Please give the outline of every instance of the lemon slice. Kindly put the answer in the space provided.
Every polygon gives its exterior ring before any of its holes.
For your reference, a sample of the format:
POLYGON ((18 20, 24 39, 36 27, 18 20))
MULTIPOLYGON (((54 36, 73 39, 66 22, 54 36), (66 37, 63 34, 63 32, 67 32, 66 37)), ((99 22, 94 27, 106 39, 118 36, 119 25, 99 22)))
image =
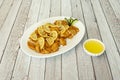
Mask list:
POLYGON ((51 23, 46 23, 45 26, 53 26, 53 24, 51 23))
POLYGON ((38 38, 38 42, 40 46, 40 49, 43 49, 44 47, 45 41, 43 37, 39 37, 41 38, 38 38))
POLYGON ((47 38, 46 39, 46 40, 50 46, 54 43, 54 38, 53 37, 49 37, 47 38))
POLYGON ((50 34, 50 36, 46 38, 46 40, 50 46, 53 44, 56 39, 57 39, 58 35, 57 31, 51 31, 50 34))
POLYGON ((54 39, 52 40, 56 40, 58 36, 58 35, 57 31, 51 31, 50 36, 54 39))
POLYGON ((69 25, 64 25, 65 29, 67 30, 69 27, 69 25))
POLYGON ((42 26, 38 28, 38 34, 42 37, 47 37, 48 36, 46 32, 44 31, 43 26, 42 26))
POLYGON ((61 25, 60 29, 61 27, 60 35, 61 33, 61 35, 65 33, 66 31, 67 29, 68 31, 69 26, 67 25, 63 25, 65 26, 61 25))
POLYGON ((30 40, 31 39, 35 41, 37 40, 37 35, 34 31, 30 36, 30 40))
POLYGON ((61 23, 61 20, 56 20, 54 24, 57 25, 61 25, 62 21, 61 23))
POLYGON ((43 28, 44 31, 50 33, 50 30, 49 25, 44 25, 43 28))
POLYGON ((43 35, 44 31, 42 28, 42 26, 38 27, 38 33, 41 37, 43 35))
POLYGON ((66 29, 62 24, 60 27, 61 31, 60 32, 62 35, 66 30, 66 29))

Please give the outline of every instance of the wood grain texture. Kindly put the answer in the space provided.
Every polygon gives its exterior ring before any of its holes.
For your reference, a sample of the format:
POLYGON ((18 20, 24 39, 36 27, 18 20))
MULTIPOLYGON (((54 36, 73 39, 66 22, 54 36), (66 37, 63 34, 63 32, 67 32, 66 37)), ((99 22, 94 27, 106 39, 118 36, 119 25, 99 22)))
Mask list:
POLYGON ((14 0, 2 0, 4 1, 0 0, 0 5, 1 3, 0 8, 0 29, 1 29, 4 22, 6 18, 7 17, 10 10, 13 4, 14 0))
POLYGON ((61 16, 72 16, 71 8, 71 4, 70 0, 61 0, 61 16))
POLYGON ((119 12, 120 8, 120 2, 119 4, 120 0, 119 1, 117 0, 109 0, 110 3, 114 11, 114 12, 116 15, 120 23, 120 10, 119 12))
POLYGON ((50 9, 50 17, 60 16, 61 14, 61 0, 51 0, 50 3, 51 3, 50 6, 51 4, 50 9))
POLYGON ((39 14, 38 19, 38 21, 48 18, 49 18, 50 14, 50 5, 51 7, 50 2, 52 0, 42 0, 39 14))
POLYGON ((118 0, 118 1, 120 5, 120 0, 118 0))
MULTIPOLYGON (((86 36, 87 32, 86 32, 83 40, 77 45, 75 51, 76 49, 77 56, 77 60, 78 70, 79 76, 79 80, 95 80, 94 75, 93 67, 92 64, 91 57, 87 55, 84 51, 82 46, 84 41, 87 39, 87 34, 86 36)), ((74 0, 76 1, 71 0, 72 9, 73 17, 80 19, 85 25, 84 18, 84 14, 83 16, 81 1, 79 0, 74 0)))
POLYGON ((119 21, 115 14, 113 9, 110 4, 108 0, 103 0, 105 1, 101 0, 100 0, 101 6, 103 10, 108 23, 111 31, 115 40, 117 46, 118 48, 119 53, 120 51, 120 34, 119 36, 120 32, 120 18, 119 21))
POLYGON ((45 59, 42 59, 32 58, 30 66, 29 75, 29 76, 28 80, 44 80, 45 76, 45 59))
POLYGON ((5 0, 0 0, 0 9, 1 7, 1 6, 4 1, 5 0))
POLYGON ((110 66, 112 74, 114 80, 119 80, 120 68, 120 64, 119 66, 120 63, 119 54, 117 50, 117 48, 114 41, 111 33, 107 23, 104 15, 101 8, 99 3, 98 0, 94 1, 91 0, 95 14, 97 21, 100 31, 102 39, 106 47, 106 52, 110 66))
POLYGON ((30 62, 30 57, 25 54, 21 51, 21 48, 18 52, 18 56, 16 60, 16 63, 14 69, 13 74, 11 78, 11 80, 27 80, 28 79, 28 75, 30 62))
MULTIPOLYGON (((5 49, 1 64, 0 65, 0 80, 9 80, 13 78, 14 80, 14 76, 12 76, 15 64, 16 64, 16 59, 18 54, 19 46, 19 40, 23 32, 24 28, 23 24, 24 25, 25 24, 27 17, 27 16, 29 9, 29 3, 28 5, 29 0, 24 0, 22 3, 17 15, 15 22, 10 35, 8 42, 6 46, 6 49, 5 49)), ((19 5, 21 2, 18 1, 18 3, 17 3, 13 6, 16 7, 14 6, 19 7, 17 6, 19 2, 19 5)), ((21 73, 19 70, 18 74, 14 74, 17 76, 19 76, 20 72, 21 73)), ((17 64, 15 69, 17 69, 19 65, 18 66, 17 64)), ((23 69, 19 67, 21 71, 23 69)), ((21 63, 23 62, 21 59, 21 63)), ((8 25, 4 26, 7 27, 7 26, 8 25)), ((12 23, 11 20, 10 22, 12 23)))
POLYGON ((12 27, 14 24, 15 19, 18 11, 21 4, 22 0, 16 0, 15 2, 14 0, 13 6, 11 8, 6 20, 5 21, 2 28, 0 30, 0 40, 1 38, 0 45, 1 45, 0 48, 0 60, 2 56, 3 55, 6 44, 10 33, 12 29, 12 27), (9 26, 9 27, 8 28, 8 26, 9 26), (4 33, 4 34, 3 35, 3 33, 4 33))
POLYGON ((62 56, 62 80, 78 80, 78 75, 77 66, 76 57, 75 48, 73 48, 73 49, 68 52, 67 52, 63 55, 62 56))
POLYGON ((57 57, 47 59, 46 64, 45 78, 45 80, 61 80, 61 56, 57 56, 57 57))

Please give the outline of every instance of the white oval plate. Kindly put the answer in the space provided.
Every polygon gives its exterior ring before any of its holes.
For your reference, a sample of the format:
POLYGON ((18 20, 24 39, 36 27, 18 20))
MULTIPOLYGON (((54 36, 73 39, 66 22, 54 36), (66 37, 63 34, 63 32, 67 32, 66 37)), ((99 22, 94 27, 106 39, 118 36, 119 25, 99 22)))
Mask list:
POLYGON ((46 58, 56 56, 64 53, 76 46, 82 39, 85 33, 85 28, 81 21, 77 21, 74 25, 79 28, 80 31, 71 39, 67 39, 67 45, 65 46, 60 46, 59 50, 56 52, 48 54, 42 54, 38 53, 33 50, 32 50, 27 46, 27 42, 31 33, 36 29, 38 28, 36 27, 40 27, 39 26, 49 22, 50 23, 52 23, 56 20, 63 20, 65 18, 71 18, 69 17, 59 16, 61 17, 54 17, 43 20, 33 25, 25 31, 25 32, 22 37, 20 42, 20 46, 23 52, 30 56, 38 58, 46 58))

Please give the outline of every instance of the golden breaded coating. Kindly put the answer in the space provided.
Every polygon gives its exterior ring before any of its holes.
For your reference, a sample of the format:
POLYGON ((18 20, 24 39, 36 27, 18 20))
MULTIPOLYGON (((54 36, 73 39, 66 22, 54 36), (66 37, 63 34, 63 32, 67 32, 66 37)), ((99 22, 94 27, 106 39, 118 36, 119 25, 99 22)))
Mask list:
POLYGON ((67 43, 66 39, 68 39, 69 37, 69 39, 73 38, 73 36, 77 34, 78 31, 79 33, 79 29, 77 27, 73 26, 69 26, 66 20, 57 20, 53 23, 47 23, 43 25, 42 25, 35 30, 30 36, 28 41, 27 44, 29 48, 39 53, 43 54, 47 54, 52 53, 58 51, 60 46, 62 45, 63 46, 67 45, 67 43))
POLYGON ((31 40, 30 39, 27 43, 28 47, 34 50, 35 50, 35 44, 36 46, 35 42, 34 42, 31 40))
POLYGON ((66 39, 62 38, 60 38, 60 44, 64 46, 66 45, 66 39))
POLYGON ((57 20, 53 23, 56 25, 68 25, 67 21, 65 20, 57 20))
POLYGON ((53 52, 58 51, 59 47, 59 44, 58 43, 54 43, 51 47, 51 49, 53 52))

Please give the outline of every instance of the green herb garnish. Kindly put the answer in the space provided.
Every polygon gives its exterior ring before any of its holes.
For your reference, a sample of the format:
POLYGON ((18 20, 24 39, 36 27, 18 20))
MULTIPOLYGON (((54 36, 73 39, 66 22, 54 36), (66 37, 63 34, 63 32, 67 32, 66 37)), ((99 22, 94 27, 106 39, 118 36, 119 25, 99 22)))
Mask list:
POLYGON ((69 26, 73 25, 74 22, 79 20, 77 19, 73 19, 71 16, 69 19, 65 18, 65 19, 67 22, 69 26))

